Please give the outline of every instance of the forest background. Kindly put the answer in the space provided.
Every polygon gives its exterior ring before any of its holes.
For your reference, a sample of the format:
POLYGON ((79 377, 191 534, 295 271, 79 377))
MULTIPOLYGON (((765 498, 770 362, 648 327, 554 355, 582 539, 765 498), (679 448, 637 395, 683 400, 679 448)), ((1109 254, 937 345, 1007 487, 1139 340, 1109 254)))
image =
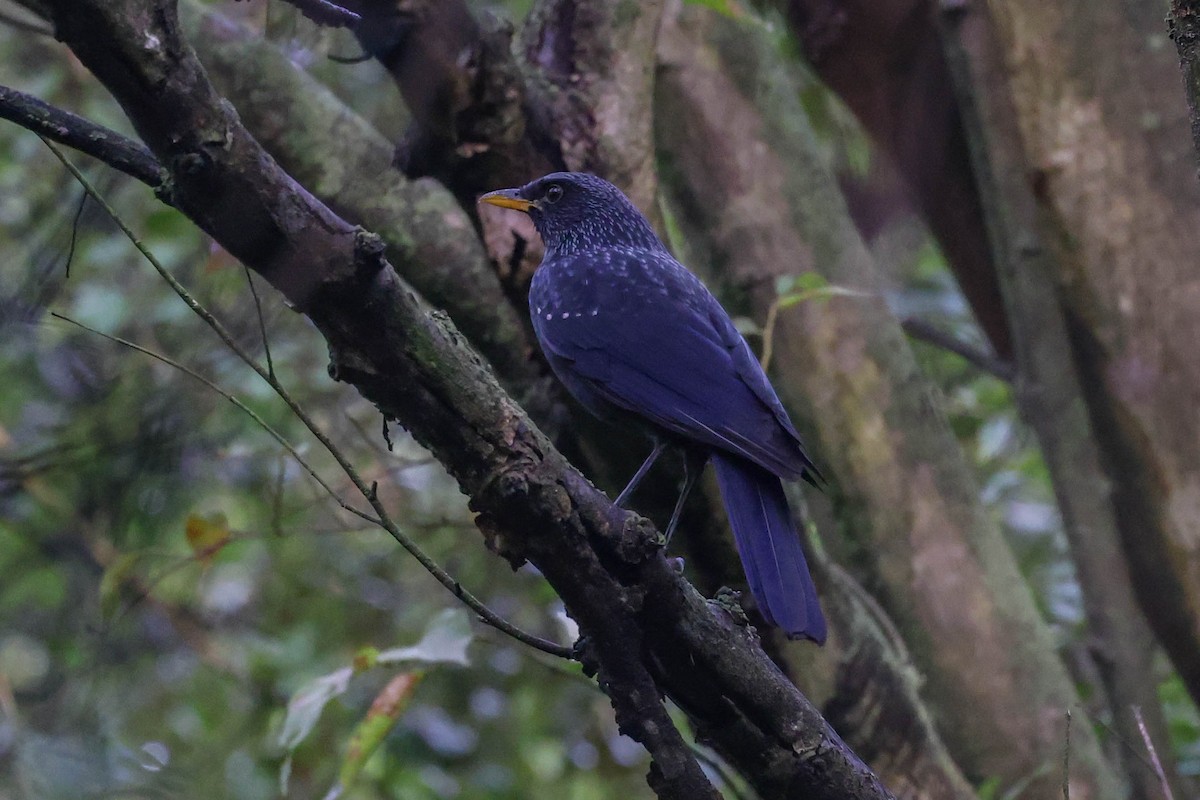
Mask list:
MULTIPOLYGON (((421 2, 22 0, 0 5, 1 112, 0 202, 0 797, 137 797, 389 797, 729 797, 1146 798, 1195 796, 1200 756, 1200 279, 1194 107, 1199 13, 1191 3, 875 0, 421 2), (570 464, 611 494, 647 452, 640 436, 588 420, 552 380, 531 339, 524 299, 540 243, 520 215, 478 208, 477 195, 561 168, 591 170, 619 184, 726 304, 768 368, 830 486, 795 489, 832 634, 824 649, 748 629, 721 589, 743 580, 712 484, 691 503, 667 562, 648 523, 614 509, 570 464), (31 130, 60 142, 95 196, 31 130), (396 541, 419 547, 467 608, 396 541)), ((680 477, 673 463, 639 494, 637 510, 663 525, 680 477)))

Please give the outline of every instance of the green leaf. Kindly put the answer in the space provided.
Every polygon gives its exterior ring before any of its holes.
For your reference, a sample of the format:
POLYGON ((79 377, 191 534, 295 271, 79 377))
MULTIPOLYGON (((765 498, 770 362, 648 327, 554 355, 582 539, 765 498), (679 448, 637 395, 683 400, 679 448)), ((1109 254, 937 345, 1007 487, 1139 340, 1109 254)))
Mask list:
POLYGON ((808 271, 797 276, 794 285, 794 289, 800 291, 814 291, 829 287, 828 281, 820 274, 813 271, 808 271))
POLYGON ((279 745, 289 751, 294 750, 309 734, 315 726, 326 704, 331 700, 344 693, 354 672, 353 667, 344 667, 311 681, 294 694, 288 704, 285 719, 278 738, 279 745))
POLYGON ((205 566, 211 565, 213 558, 231 539, 231 534, 226 517, 221 512, 206 518, 195 514, 188 515, 185 525, 185 536, 194 556, 205 566))
POLYGON ((744 14, 744 12, 736 0, 684 0, 690 4, 706 7, 732 19, 740 19, 744 14))
POLYGON ((140 556, 134 553, 123 553, 116 557, 103 573, 99 585, 100 605, 102 616, 106 619, 111 619, 118 610, 122 601, 122 590, 128 579, 133 575, 140 556))
MULTIPOLYGON (((460 608, 443 609, 429 623, 421 640, 415 645, 393 649, 375 654, 372 648, 364 648, 357 653, 353 664, 312 680, 295 693, 289 702, 278 738, 278 745, 288 751, 289 757, 283 766, 290 766, 290 755, 313 730, 326 706, 330 701, 346 692, 350 679, 357 673, 374 665, 402 665, 448 663, 468 665, 467 648, 473 638, 468 614, 460 608)), ((281 772, 281 784, 286 782, 286 776, 281 772)))
POLYGON ((379 653, 376 660, 378 664, 398 665, 442 663, 455 663, 465 666, 470 664, 467 654, 467 648, 474 636, 470 628, 468 613, 459 608, 450 608, 442 611, 431 620, 422 639, 415 646, 396 648, 379 653))
POLYGON ((825 301, 835 296, 860 297, 868 297, 871 293, 838 286, 827 285, 790 294, 780 299, 777 305, 781 311, 811 300, 825 301))
POLYGON ((1000 788, 1002 784, 998 777, 993 776, 986 779, 980 784, 977 790, 978 797, 982 800, 993 800, 998 797, 1000 788))
POLYGON ((827 287, 829 284, 823 276, 816 272, 809 271, 804 273, 779 276, 776 280, 775 286, 777 296, 783 298, 798 292, 808 292, 827 287))

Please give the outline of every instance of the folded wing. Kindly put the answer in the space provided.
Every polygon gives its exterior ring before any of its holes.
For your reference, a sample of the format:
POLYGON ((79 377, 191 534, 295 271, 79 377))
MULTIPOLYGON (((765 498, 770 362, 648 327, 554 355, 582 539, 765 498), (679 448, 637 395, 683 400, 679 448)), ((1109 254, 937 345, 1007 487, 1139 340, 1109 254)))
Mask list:
POLYGON ((628 279, 595 289, 587 307, 573 308, 570 298, 562 298, 552 313, 534 315, 538 334, 558 370, 571 373, 564 379, 586 383, 586 390, 621 409, 643 417, 671 433, 745 458, 779 476, 790 479, 816 474, 791 423, 753 355, 719 304, 696 278, 667 256, 628 254, 624 272, 628 279), (660 280, 663 271, 670 271, 670 280, 660 280))

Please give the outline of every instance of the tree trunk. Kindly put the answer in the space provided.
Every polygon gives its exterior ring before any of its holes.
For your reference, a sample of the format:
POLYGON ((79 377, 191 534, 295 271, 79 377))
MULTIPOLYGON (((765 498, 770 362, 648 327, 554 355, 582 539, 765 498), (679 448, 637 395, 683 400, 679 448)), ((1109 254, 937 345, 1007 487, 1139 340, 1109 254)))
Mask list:
MULTIPOLYGON (((877 296, 809 304, 780 315, 774 334, 776 384, 787 403, 810 410, 820 462, 832 467, 838 508, 854 564, 900 629, 927 681, 925 693, 951 753, 975 781, 999 776, 1007 787, 1031 780, 1026 797, 1058 798, 1062 780, 1055 767, 1062 751, 1066 712, 1080 703, 998 529, 982 509, 966 462, 939 408, 940 398, 918 371, 901 329, 877 296)), ((833 283, 875 293, 879 285, 867 251, 853 229, 831 176, 816 158, 800 107, 796 65, 788 64, 756 28, 686 8, 665 31, 659 89, 660 146, 665 164, 661 178, 672 195, 690 264, 740 289, 758 321, 775 298, 775 279, 816 268, 833 283)), ((1120 789, 1087 725, 1072 731, 1072 794, 1077 797, 1119 797, 1120 789)))
MULTIPOLYGON (((1145 724, 1154 741, 1166 744, 1168 731, 1153 676, 1157 645, 1136 598, 1121 544, 1119 522, 1094 429, 1084 401, 1085 387, 1073 363, 1067 321, 1054 278, 1060 268, 1045 241, 1055 233, 1044 229, 1033 193, 1003 63, 985 8, 950 10, 943 17, 944 40, 959 88, 963 117, 973 147, 983 206, 988 216, 993 248, 1016 347, 1016 398, 1023 418, 1036 432, 1053 484, 1080 585, 1089 633, 1088 647, 1103 686, 1100 702, 1108 707, 1120 740, 1136 743, 1142 737, 1133 707, 1143 708, 1145 724)), ((1152 798, 1162 793, 1158 777, 1141 763, 1139 751, 1118 745, 1112 754, 1122 761, 1135 798, 1152 798)), ((1175 775, 1173 753, 1166 747, 1161 755, 1168 775, 1175 775)))
MULTIPOLYGON (((763 797, 785 797, 799 790, 814 798, 888 798, 888 792, 764 655, 752 631, 704 602, 663 557, 650 524, 612 505, 572 468, 496 382, 492 370, 442 314, 435 314, 385 260, 383 241, 337 216, 281 169, 242 124, 232 106, 217 93, 182 34, 171 0, 124 0, 120 3, 64 2, 52 6, 56 32, 113 93, 165 170, 161 194, 241 260, 264 276, 313 322, 330 346, 332 376, 352 383, 386 415, 397 419, 448 468, 470 500, 489 546, 517 565, 527 560, 538 567, 587 636, 579 655, 611 698, 619 728, 646 746, 652 758, 648 781, 658 796, 688 800, 717 795, 663 704, 664 694, 680 702, 697 732, 748 779, 763 797)), ((374 504, 375 492, 363 486, 363 494, 374 504)))
POLYGON ((1200 338, 1200 275, 1195 266, 1200 244, 1200 196, 1176 61, 1162 29, 1162 9, 1157 3, 1015 1, 990 4, 1000 35, 1035 193, 1047 222, 1072 351, 1113 492, 1125 553, 1142 608, 1194 698, 1200 699, 1200 543, 1196 533, 1200 504, 1200 367, 1195 351, 1200 338))

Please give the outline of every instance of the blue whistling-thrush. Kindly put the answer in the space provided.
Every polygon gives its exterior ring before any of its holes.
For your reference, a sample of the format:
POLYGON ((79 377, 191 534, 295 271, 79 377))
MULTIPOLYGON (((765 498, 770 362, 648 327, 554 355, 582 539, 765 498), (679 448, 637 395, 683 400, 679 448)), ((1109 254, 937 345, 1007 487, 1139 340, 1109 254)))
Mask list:
POLYGON ((545 244, 545 255, 531 285, 530 306, 535 333, 555 374, 590 412, 608 420, 635 422, 650 434, 655 448, 616 501, 623 504, 668 443, 684 448, 687 471, 684 488, 667 529, 668 539, 675 528, 685 498, 707 460, 713 464, 750 589, 764 618, 791 636, 824 642, 827 628, 780 481, 819 476, 761 366, 716 299, 695 275, 673 258, 645 218, 620 190, 603 179, 583 173, 552 173, 519 188, 486 193, 480 201, 528 213, 545 244))

